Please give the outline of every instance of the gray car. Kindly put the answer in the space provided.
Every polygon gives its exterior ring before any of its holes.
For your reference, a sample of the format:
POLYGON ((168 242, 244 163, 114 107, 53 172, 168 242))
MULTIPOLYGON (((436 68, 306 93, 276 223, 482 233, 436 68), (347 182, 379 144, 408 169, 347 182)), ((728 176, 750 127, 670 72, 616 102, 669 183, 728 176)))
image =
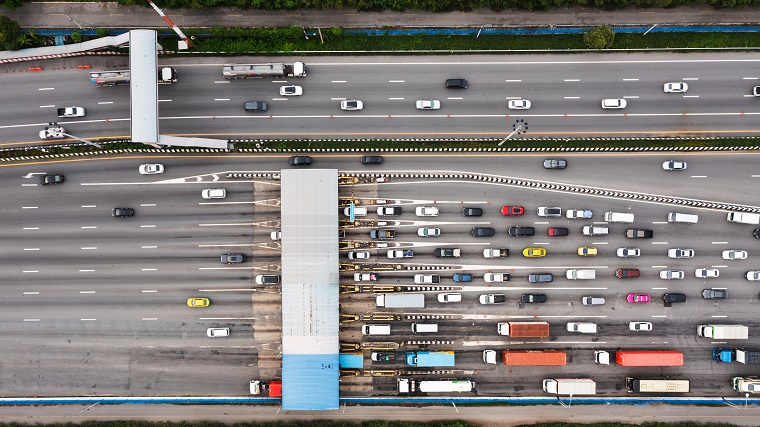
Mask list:
POLYGON ((708 299, 726 299, 727 297, 727 292, 726 290, 718 289, 705 289, 702 293, 703 298, 708 299))
POLYGON ((243 254, 235 253, 233 254, 225 254, 221 255, 221 263, 226 264, 232 264, 241 263, 245 261, 245 257, 243 254))
POLYGON ((567 161, 563 159, 548 159, 544 160, 543 165, 545 169, 565 169, 567 165, 567 161))
POLYGON ((246 102, 244 105, 245 110, 251 112, 263 112, 268 110, 268 105, 266 102, 260 101, 254 101, 250 102, 246 102))
POLYGON ((550 273, 532 273, 534 274, 529 274, 528 279, 530 283, 548 283, 553 281, 553 275, 550 273))

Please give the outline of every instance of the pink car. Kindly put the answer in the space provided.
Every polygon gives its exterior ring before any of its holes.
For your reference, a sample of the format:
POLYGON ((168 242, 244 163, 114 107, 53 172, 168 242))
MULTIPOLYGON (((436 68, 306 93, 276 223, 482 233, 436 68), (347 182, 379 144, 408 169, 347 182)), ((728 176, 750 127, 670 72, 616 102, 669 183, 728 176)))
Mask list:
POLYGON ((649 303, 651 300, 651 296, 648 294, 634 294, 632 293, 627 295, 627 301, 630 303, 649 303))

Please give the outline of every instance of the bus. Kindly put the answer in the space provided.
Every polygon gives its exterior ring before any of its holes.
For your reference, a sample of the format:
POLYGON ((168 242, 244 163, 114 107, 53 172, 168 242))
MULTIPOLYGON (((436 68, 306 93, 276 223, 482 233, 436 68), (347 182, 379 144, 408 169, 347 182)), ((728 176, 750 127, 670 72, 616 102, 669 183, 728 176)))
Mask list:
POLYGON ((119 71, 96 71, 90 72, 91 83, 99 87, 104 86, 122 85, 130 83, 130 70, 121 70, 119 71))
POLYGON ((630 377, 626 377, 626 388, 629 393, 688 393, 690 390, 690 384, 689 380, 671 379, 639 379, 630 377))

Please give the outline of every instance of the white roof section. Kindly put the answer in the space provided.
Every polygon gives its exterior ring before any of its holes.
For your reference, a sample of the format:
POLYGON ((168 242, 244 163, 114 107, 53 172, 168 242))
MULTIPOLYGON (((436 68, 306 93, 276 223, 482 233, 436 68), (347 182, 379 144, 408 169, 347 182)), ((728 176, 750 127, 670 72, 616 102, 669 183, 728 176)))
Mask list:
POLYGON ((130 96, 131 136, 132 142, 157 144, 159 140, 158 116, 157 51, 156 53, 157 35, 155 30, 131 30, 129 34, 130 40, 130 96))
POLYGON ((227 149, 232 147, 232 145, 228 143, 228 140, 222 140, 205 138, 172 136, 164 135, 159 135, 159 145, 193 147, 199 147, 223 149, 227 149))
POLYGON ((282 409, 287 410, 322 410, 339 408, 339 268, 338 235, 338 171, 334 169, 281 170, 282 291, 283 359, 282 371, 283 385, 282 409))

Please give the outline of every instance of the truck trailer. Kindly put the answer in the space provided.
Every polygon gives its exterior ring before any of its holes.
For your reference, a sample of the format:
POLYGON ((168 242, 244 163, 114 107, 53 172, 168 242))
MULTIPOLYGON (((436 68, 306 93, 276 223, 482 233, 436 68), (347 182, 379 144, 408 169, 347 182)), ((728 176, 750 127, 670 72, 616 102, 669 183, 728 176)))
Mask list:
POLYGON ((596 385, 594 381, 590 379, 578 379, 557 378, 553 379, 543 379, 543 388, 546 393, 561 395, 596 395, 596 385))
POLYGON ((408 352, 405 354, 406 366, 425 367, 451 367, 455 366, 455 356, 454 351, 440 351, 436 352, 408 352))
POLYGON ((398 379, 398 389, 399 393, 412 393, 418 391, 425 393, 444 393, 467 392, 473 391, 475 384, 474 382, 466 380, 432 380, 398 379))
POLYGON ((705 338, 718 339, 748 339, 748 327, 741 325, 698 325, 697 330, 697 336, 705 338))
POLYGON ((729 212, 727 216, 727 221, 731 222, 756 225, 760 224, 760 214, 749 213, 743 212, 729 212))
POLYGON ((549 324, 545 322, 499 322, 497 329, 499 335, 504 335, 516 338, 521 338, 532 337, 541 338, 549 336, 549 324))
POLYGON ((616 353, 616 361, 618 365, 623 366, 683 366, 683 353, 677 351, 665 350, 618 350, 616 353))
POLYGON ((504 350, 502 353, 502 360, 505 365, 510 366, 562 366, 566 365, 566 352, 555 350, 504 350))
POLYGON ((177 82, 177 69, 170 67, 163 67, 159 69, 157 75, 157 84, 171 84, 177 82))
POLYGON ((292 64, 278 63, 246 64, 223 64, 223 78, 228 79, 252 78, 271 77, 277 78, 282 77, 302 77, 306 76, 306 70, 304 62, 296 62, 292 64))
POLYGON ((756 349, 732 349, 716 348, 712 350, 712 357, 714 361, 730 363, 734 361, 744 364, 760 364, 760 350, 756 349))
POLYGON ((376 296, 376 306, 384 308, 424 308, 425 304, 424 303, 425 295, 420 293, 389 293, 376 296))

